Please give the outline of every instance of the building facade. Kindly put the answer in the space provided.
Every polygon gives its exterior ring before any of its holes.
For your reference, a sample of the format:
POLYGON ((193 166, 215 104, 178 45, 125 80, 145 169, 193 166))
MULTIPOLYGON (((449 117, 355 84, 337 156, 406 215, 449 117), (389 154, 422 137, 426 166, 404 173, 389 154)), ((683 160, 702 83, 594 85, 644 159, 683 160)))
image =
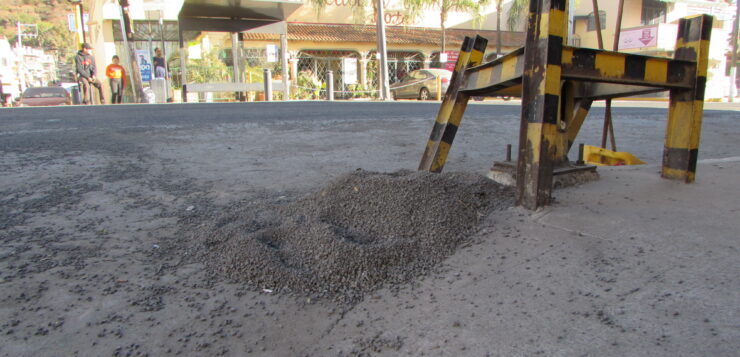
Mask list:
MULTIPOLYGON (((321 11, 306 4, 287 19, 290 78, 295 86, 298 73, 310 71, 323 83, 328 70, 335 72, 335 88, 341 91, 358 93, 344 96, 370 96, 377 85, 376 26, 371 5, 359 12, 353 0, 330 0, 321 11), (351 84, 343 82, 347 63, 356 64, 357 81, 351 84)), ((428 9, 412 19, 402 7, 402 0, 386 0, 385 20, 387 27, 387 44, 391 83, 414 69, 429 67, 445 67, 440 58, 442 33, 439 22, 439 10, 428 9)), ((183 1, 130 0, 130 15, 132 19, 135 39, 134 46, 137 50, 147 50, 151 55, 156 47, 164 48, 172 76, 172 85, 179 87, 179 64, 177 16, 183 1)), ((95 48, 94 54, 99 67, 109 62, 114 53, 125 59, 120 20, 120 9, 116 0, 87 0, 84 9, 90 15, 88 40, 95 48)), ((262 68, 269 68, 279 77, 281 59, 272 55, 275 48, 280 46, 279 35, 257 30, 242 33, 239 50, 241 55, 241 81, 261 81, 262 68)), ((483 10, 480 20, 464 12, 451 12, 445 25, 446 50, 456 52, 464 37, 479 34, 490 39, 489 52, 495 52, 496 34, 496 21, 495 4, 483 10)), ((205 33, 187 34, 189 63, 203 59, 208 53, 215 51, 224 64, 231 66, 232 41, 228 33, 205 33)), ((503 53, 523 45, 522 21, 516 31, 502 31, 503 53)), ((228 70, 229 76, 215 80, 234 81, 234 75, 228 70)), ((187 80, 192 83, 196 76, 187 80)))
POLYGON ((44 50, 25 46, 12 46, 6 38, 2 37, 0 40, 0 76, 2 79, 3 91, 6 95, 10 95, 12 99, 18 99, 24 90, 29 87, 48 86, 54 84, 58 78, 57 60, 55 55, 47 53, 44 50))
MULTIPOLYGON (((736 8, 727 1, 720 0, 624 0, 624 6, 621 30, 617 47, 618 51, 655 56, 673 57, 678 29, 678 19, 699 14, 708 14, 714 16, 710 46, 708 76, 705 98, 709 100, 719 100, 728 96, 732 85, 729 73, 730 40, 736 8)), ((592 1, 579 1, 574 16, 574 34, 572 44, 583 47, 598 48, 598 34, 592 1)), ((614 50, 614 45, 619 1, 602 1, 598 2, 603 47, 608 50, 614 50)))
MULTIPOLYGON (((326 81, 327 70, 334 73, 334 88, 340 92, 339 97, 373 96, 378 86, 378 64, 375 17, 372 5, 358 10, 356 0, 329 0, 321 10, 306 3, 287 19, 287 48, 290 78, 293 86, 298 86, 301 74, 309 73, 319 83, 326 81)), ((496 56, 498 14, 494 1, 476 17, 464 12, 449 12, 444 31, 440 28, 440 9, 428 8, 413 17, 403 6, 403 0, 385 0, 385 14, 389 75, 391 83, 415 69, 447 66, 441 60, 457 51, 464 37, 479 34, 488 39, 488 59, 496 56), (442 34, 448 56, 442 55, 442 34)), ((735 8, 726 1, 692 0, 625 0, 624 13, 618 50, 657 56, 673 56, 678 18, 706 12, 715 16, 711 46, 709 74, 706 99, 725 98, 729 92, 728 61, 728 42, 735 8)), ((280 38, 278 34, 257 29, 240 33, 237 49, 241 59, 238 75, 231 72, 233 47, 230 33, 203 32, 186 34, 188 66, 202 74, 187 76, 187 84, 207 80, 222 81, 260 82, 264 68, 269 68, 277 78, 281 73, 280 38), (207 71, 209 55, 218 57, 227 70, 207 71)), ((130 12, 133 22, 135 48, 152 54, 155 47, 163 48, 172 75, 170 84, 176 88, 181 85, 177 17, 184 0, 130 0, 130 12)), ((99 67, 103 68, 115 53, 127 62, 121 33, 120 10, 117 0, 87 0, 84 7, 90 15, 88 40, 96 49, 94 53, 99 67)), ((570 42, 577 46, 598 48, 596 23, 591 1, 575 1, 573 33, 570 42)), ((525 18, 521 18, 512 32, 505 26, 512 0, 505 0, 501 17, 502 54, 524 45, 525 18)), ((618 1, 601 1, 599 10, 604 48, 613 50, 618 1)), ((311 93, 314 88, 295 88, 294 95, 311 93)))

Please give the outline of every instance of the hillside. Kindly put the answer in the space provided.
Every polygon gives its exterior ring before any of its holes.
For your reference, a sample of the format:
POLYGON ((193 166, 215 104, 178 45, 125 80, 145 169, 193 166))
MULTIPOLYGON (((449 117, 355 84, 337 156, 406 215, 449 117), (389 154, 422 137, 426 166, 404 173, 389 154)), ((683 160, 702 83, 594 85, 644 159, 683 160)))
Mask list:
POLYGON ((0 34, 6 37, 10 42, 15 42, 17 38, 17 29, 15 24, 19 21, 25 24, 36 24, 38 28, 38 38, 23 37, 23 43, 30 46, 43 48, 47 50, 58 50, 59 58, 68 59, 75 52, 74 34, 67 29, 67 14, 73 12, 72 6, 65 0, 0 0, 0 34))

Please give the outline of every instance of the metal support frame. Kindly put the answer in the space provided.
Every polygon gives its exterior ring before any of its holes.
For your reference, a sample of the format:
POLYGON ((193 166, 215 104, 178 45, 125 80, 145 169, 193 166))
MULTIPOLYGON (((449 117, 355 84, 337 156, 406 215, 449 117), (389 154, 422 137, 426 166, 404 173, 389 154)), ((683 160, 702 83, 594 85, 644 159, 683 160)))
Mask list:
POLYGON ((470 96, 458 90, 464 77, 465 70, 470 67, 480 65, 487 45, 487 40, 477 35, 475 40, 465 36, 460 53, 449 84, 448 90, 443 99, 441 107, 436 119, 418 170, 426 170, 434 172, 441 172, 465 110, 470 96))
POLYGON ((567 155, 574 143, 593 101, 670 90, 670 105, 662 173, 662 177, 694 181, 702 117, 712 16, 698 15, 680 20, 676 54, 673 59, 567 46, 567 0, 531 0, 529 8, 529 24, 525 46, 487 63, 480 64, 488 41, 480 37, 465 39, 454 71, 420 163, 419 169, 439 173, 443 168, 470 96, 519 96, 523 99, 517 169, 517 203, 530 209, 550 204, 554 169, 570 164, 567 155))
POLYGON ((559 154, 564 152, 566 143, 562 140, 565 136, 558 132, 558 122, 561 111, 560 105, 563 47, 566 36, 567 23, 566 0, 530 1, 529 21, 524 54, 524 71, 522 79, 522 104, 522 113, 520 123, 519 157, 517 167, 516 204, 532 209, 549 204, 551 195, 554 163, 559 154))
POLYGON ((679 23, 677 44, 674 57, 678 60, 693 61, 698 64, 691 76, 694 80, 691 88, 685 89, 674 88, 670 92, 670 103, 663 158, 662 177, 666 178, 683 180, 688 183, 693 182, 695 177, 703 114, 703 108, 708 62, 709 47, 713 18, 707 14, 686 19, 681 19, 679 23))

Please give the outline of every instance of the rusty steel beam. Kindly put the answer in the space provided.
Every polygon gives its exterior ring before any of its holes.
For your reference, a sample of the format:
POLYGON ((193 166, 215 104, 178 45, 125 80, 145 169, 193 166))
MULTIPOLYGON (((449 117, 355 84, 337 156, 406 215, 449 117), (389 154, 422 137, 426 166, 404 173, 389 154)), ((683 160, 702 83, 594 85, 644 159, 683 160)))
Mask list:
POLYGON ((568 79, 586 81, 638 85, 652 87, 661 87, 666 90, 674 88, 688 89, 693 87, 695 78, 693 74, 696 69, 696 63, 693 61, 646 56, 584 48, 567 47, 563 49, 562 58, 563 76, 568 79))
POLYGON ((497 91, 508 88, 521 83, 521 79, 524 68, 524 48, 520 48, 490 62, 475 67, 467 68, 465 78, 459 90, 474 96, 478 94, 484 95, 496 93, 497 91))
POLYGON ((593 82, 591 83, 579 83, 581 84, 576 91, 575 96, 576 99, 581 99, 602 100, 612 98, 620 98, 644 94, 654 93, 666 91, 666 88, 662 87, 654 87, 631 85, 611 83, 605 83, 593 82))
MULTIPOLYGON (((583 48, 563 47, 562 53, 561 79, 590 83, 594 84, 584 86, 584 90, 576 94, 577 98, 607 99, 675 89, 691 89, 694 85, 694 77, 692 73, 696 71, 696 65, 693 61, 645 56, 583 48)), ((521 48, 495 60, 466 70, 464 79, 458 91, 472 95, 517 95, 509 90, 512 86, 520 85, 524 71, 524 49, 521 48)))
POLYGON ((567 141, 561 140, 565 135, 557 128, 561 102, 561 76, 562 52, 567 32, 567 11, 566 0, 541 0, 530 2, 529 19, 524 56, 524 71, 522 75, 522 113, 520 125, 519 151, 517 169, 516 198, 517 204, 529 209, 533 209, 550 204, 551 196, 554 164, 558 153, 565 151, 559 145, 566 145, 567 141))

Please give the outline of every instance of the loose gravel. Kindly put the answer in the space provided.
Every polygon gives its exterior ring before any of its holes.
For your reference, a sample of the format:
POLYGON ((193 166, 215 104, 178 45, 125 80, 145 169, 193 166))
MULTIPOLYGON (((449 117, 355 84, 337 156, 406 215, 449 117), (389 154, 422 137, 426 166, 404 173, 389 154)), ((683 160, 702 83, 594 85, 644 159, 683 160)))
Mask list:
POLYGON ((193 230, 186 236, 192 247, 188 252, 205 263, 211 273, 235 282, 244 283, 254 288, 277 292, 288 292, 349 302, 354 301, 385 284, 400 284, 425 273, 453 252, 491 211, 513 205, 512 191, 480 175, 469 173, 434 173, 403 171, 387 174, 359 170, 336 178, 323 189, 290 203, 285 197, 269 202, 242 202, 193 230))

